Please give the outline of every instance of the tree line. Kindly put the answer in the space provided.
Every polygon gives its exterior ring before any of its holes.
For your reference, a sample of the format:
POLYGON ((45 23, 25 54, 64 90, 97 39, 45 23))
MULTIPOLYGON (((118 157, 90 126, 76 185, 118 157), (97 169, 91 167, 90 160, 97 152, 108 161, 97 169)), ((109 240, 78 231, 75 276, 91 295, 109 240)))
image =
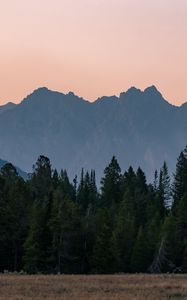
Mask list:
POLYGON ((111 273, 122 272, 126 273, 143 272, 157 273, 166 272, 187 272, 187 147, 181 152, 177 161, 176 170, 172 184, 168 172, 168 168, 165 162, 159 172, 155 172, 154 181, 151 185, 146 182, 146 176, 140 167, 135 171, 131 166, 123 174, 115 156, 104 170, 104 175, 101 181, 99 191, 96 185, 95 170, 90 172, 82 170, 79 181, 76 176, 71 183, 65 169, 60 172, 52 170, 49 158, 40 155, 35 165, 29 180, 25 181, 19 176, 13 165, 8 163, 1 169, 0 176, 0 273, 5 270, 14 271, 23 270, 30 274, 71 273, 111 273))

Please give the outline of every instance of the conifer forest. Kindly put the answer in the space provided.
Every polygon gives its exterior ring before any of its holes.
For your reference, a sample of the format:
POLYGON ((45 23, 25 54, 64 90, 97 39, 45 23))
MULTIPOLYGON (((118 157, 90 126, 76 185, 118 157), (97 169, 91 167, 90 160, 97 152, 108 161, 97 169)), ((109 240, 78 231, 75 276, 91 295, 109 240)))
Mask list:
POLYGON ((187 273, 187 147, 180 154, 176 163, 176 170, 174 176, 169 176, 168 167, 165 161, 160 170, 154 172, 154 183, 147 183, 146 176, 141 168, 135 170, 130 166, 128 170, 122 171, 115 156, 105 169, 100 183, 96 184, 95 170, 88 171, 84 170, 71 182, 66 171, 62 169, 59 173, 52 169, 49 158, 41 155, 33 168, 33 173, 29 175, 29 179, 25 180, 19 176, 14 166, 8 162, 1 170, 0 177, 0 272, 8 271, 13 272, 19 272, 23 271, 28 274, 100 274, 125 273, 187 273))

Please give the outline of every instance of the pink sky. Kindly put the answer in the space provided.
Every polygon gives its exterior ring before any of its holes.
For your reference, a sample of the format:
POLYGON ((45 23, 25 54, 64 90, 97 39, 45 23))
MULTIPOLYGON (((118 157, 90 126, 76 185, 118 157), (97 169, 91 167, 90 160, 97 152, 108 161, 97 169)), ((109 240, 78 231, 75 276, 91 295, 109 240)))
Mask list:
POLYGON ((178 104, 187 101, 187 0, 31 0, 0 0, 0 104, 9 101, 19 102, 22 98, 38 87, 45 86, 51 89, 66 92, 71 91, 92 101, 102 95, 117 95, 131 86, 135 86, 143 89, 148 86, 154 84, 171 103, 178 104))

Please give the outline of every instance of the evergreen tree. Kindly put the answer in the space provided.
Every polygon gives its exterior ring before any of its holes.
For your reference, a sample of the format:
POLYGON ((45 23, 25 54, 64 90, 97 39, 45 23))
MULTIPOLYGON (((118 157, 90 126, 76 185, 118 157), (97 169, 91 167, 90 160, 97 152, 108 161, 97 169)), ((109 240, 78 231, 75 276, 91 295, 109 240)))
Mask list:
POLYGON ((92 170, 90 175, 87 171, 84 176, 84 174, 83 169, 81 173, 81 178, 79 186, 77 192, 77 201, 79 204, 82 210, 83 214, 87 211, 90 206, 90 205, 95 207, 98 199, 98 195, 95 180, 95 172, 92 170))
POLYGON ((40 156, 37 161, 34 167, 34 171, 32 177, 30 181, 30 186, 31 192, 33 199, 33 203, 30 222, 30 227, 27 238, 24 245, 25 252, 24 261, 25 270, 30 273, 44 272, 49 272, 51 269, 50 263, 48 259, 49 257, 49 250, 51 242, 51 236, 50 229, 48 224, 51 212, 51 208, 53 185, 53 181, 50 160, 44 156, 40 156))
POLYGON ((110 219, 107 211, 103 209, 100 212, 100 223, 93 251, 93 268, 94 272, 99 273, 111 273, 115 271, 115 265, 116 265, 115 261, 115 257, 113 251, 113 241, 112 232, 110 226, 110 219))
POLYGON ((101 190, 102 194, 101 195, 102 205, 114 206, 115 204, 120 202, 122 198, 122 180, 121 169, 114 155, 109 165, 105 168, 104 172, 104 176, 101 181, 101 190))
POLYGON ((33 166, 33 173, 30 182, 32 195, 33 199, 38 201, 42 201, 45 199, 43 198, 48 198, 52 190, 53 181, 52 178, 52 171, 50 162, 49 158, 48 158, 44 156, 39 156, 38 161, 37 159, 36 165, 33 166))
POLYGON ((184 151, 180 153, 178 160, 177 159, 176 172, 174 177, 173 190, 173 209, 174 211, 178 203, 184 194, 186 191, 187 193, 187 184, 186 186, 187 178, 187 146, 184 151))
POLYGON ((113 232, 113 236, 114 248, 113 248, 116 264, 117 262, 117 269, 121 272, 130 272, 130 264, 131 256, 133 248, 135 241, 136 233, 135 220, 135 216, 130 213, 132 212, 128 210, 127 202, 125 200, 121 203, 117 216, 117 220, 116 225, 113 232))
POLYGON ((26 197, 27 190, 26 189, 26 185, 24 181, 18 174, 14 166, 8 163, 3 167, 1 171, 0 182, 0 226, 0 252, 1 256, 0 261, 0 270, 2 271, 6 269, 13 271, 21 270, 19 269, 22 267, 22 263, 23 247, 22 246, 27 233, 28 223, 28 216, 29 198, 26 197))
POLYGON ((52 208, 51 217, 49 221, 49 225, 51 230, 52 236, 51 259, 53 263, 53 268, 54 272, 67 273, 80 273, 82 266, 82 256, 84 255, 83 246, 83 239, 81 219, 79 209, 76 203, 73 202, 66 194, 64 197, 60 187, 55 193, 52 208))
POLYGON ((44 203, 38 202, 34 202, 32 209, 30 229, 26 240, 24 246, 25 251, 24 260, 24 268, 28 273, 35 274, 40 272, 45 273, 50 272, 51 270, 48 259, 49 257, 49 249, 50 245, 49 230, 47 222, 47 207, 42 204, 44 203))
POLYGON ((44 156, 39 157, 33 169, 33 174, 26 182, 19 176, 12 164, 7 164, 0 170, 0 271, 2 272, 6 269, 12 271, 18 271, 24 268, 29 273, 86 273, 145 272, 159 273, 164 272, 187 272, 187 147, 180 155, 177 163, 173 186, 173 192, 171 196, 170 181, 166 162, 160 170, 159 179, 156 171, 153 184, 147 184, 145 174, 139 167, 136 173, 131 166, 122 176, 120 167, 115 157, 105 169, 104 176, 101 181, 101 194, 97 190, 95 175, 95 171, 87 172, 82 171, 79 185, 76 176, 72 184, 65 169, 59 173, 51 168, 50 160, 44 156))
POLYGON ((134 198, 135 204, 136 219, 137 225, 138 227, 142 225, 144 226, 147 220, 146 219, 146 212, 148 197, 148 191, 146 182, 146 178, 144 172, 140 169, 142 168, 138 168, 136 175, 135 194, 135 200, 134 198))
POLYGON ((164 204, 164 205, 168 210, 171 206, 171 195, 170 178, 168 172, 168 168, 166 162, 164 162, 163 166, 160 171, 159 181, 159 185, 158 189, 159 191, 159 195, 164 204))
POLYGON ((148 268, 150 261, 149 263, 148 243, 145 232, 142 227, 140 227, 138 233, 135 244, 133 250, 131 258, 131 271, 134 272, 146 272, 148 268))
POLYGON ((154 174, 154 182, 153 183, 154 191, 157 191, 158 189, 158 171, 156 170, 154 174))

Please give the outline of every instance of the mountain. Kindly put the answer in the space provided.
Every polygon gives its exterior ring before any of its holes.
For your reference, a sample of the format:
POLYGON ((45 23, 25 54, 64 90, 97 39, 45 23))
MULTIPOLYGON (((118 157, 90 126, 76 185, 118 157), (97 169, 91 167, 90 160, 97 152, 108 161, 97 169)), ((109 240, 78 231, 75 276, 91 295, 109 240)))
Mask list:
POLYGON ((67 94, 52 91, 45 88, 39 88, 12 109, 0 115, 0 156, 29 172, 31 171, 31 167, 40 154, 47 155, 51 160, 53 167, 67 169, 71 177, 80 172, 82 166, 86 169, 95 168, 100 179, 104 168, 114 154, 117 158, 123 170, 131 165, 136 168, 140 165, 145 170, 150 181, 156 168, 159 169, 165 160, 168 164, 171 172, 173 172, 177 157, 187 143, 187 104, 180 107, 174 106, 167 102, 154 85, 142 91, 133 87, 119 96, 103 97, 91 103, 77 96, 71 92, 67 94))
POLYGON ((12 109, 17 105, 11 102, 8 102, 7 104, 0 106, 0 114, 1 114, 12 109))
MULTIPOLYGON (((16 169, 19 175, 25 180, 29 179, 28 178, 28 174, 27 173, 23 171, 19 168, 15 166, 16 169)), ((0 159, 0 169, 6 164, 9 162, 0 159)))

